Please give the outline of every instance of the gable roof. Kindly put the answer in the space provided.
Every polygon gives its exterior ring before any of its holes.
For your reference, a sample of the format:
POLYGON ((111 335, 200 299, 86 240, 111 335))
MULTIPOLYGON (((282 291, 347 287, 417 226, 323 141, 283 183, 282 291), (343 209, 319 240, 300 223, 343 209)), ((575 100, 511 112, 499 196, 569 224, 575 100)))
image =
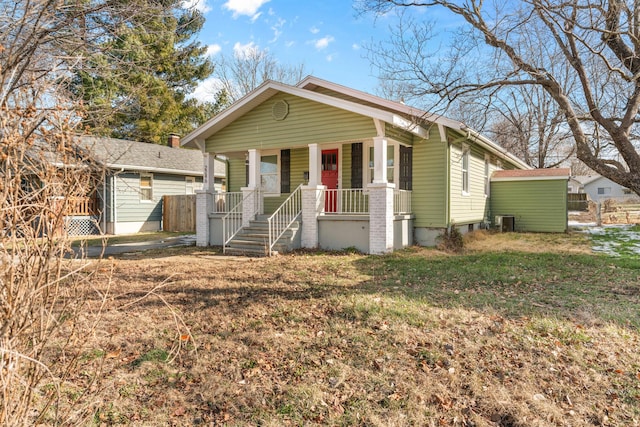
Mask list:
POLYGON ((200 151, 180 148, 173 148, 163 145, 110 138, 83 136, 77 141, 80 147, 90 152, 95 159, 109 168, 162 173, 198 176, 204 176, 203 156, 200 151))
POLYGON ((502 170, 496 171, 492 174, 491 179, 493 181, 538 180, 561 179, 569 179, 570 173, 570 168, 552 168, 550 169, 540 169, 518 170, 502 170))
POLYGON ((320 79, 313 76, 308 76, 295 86, 268 80, 223 111, 186 136, 181 141, 182 146, 204 149, 203 141, 278 93, 285 93, 338 108, 388 123, 424 138, 429 134, 423 125, 437 124, 442 136, 446 127, 465 135, 494 154, 524 169, 532 169, 528 165, 492 141, 469 128, 463 123, 396 102, 320 79), (325 88, 341 96, 334 96, 318 92, 318 88, 325 88))
POLYGON ((602 176, 598 174, 593 174, 595 175, 579 175, 571 177, 574 180, 582 185, 586 185, 603 177, 602 176))

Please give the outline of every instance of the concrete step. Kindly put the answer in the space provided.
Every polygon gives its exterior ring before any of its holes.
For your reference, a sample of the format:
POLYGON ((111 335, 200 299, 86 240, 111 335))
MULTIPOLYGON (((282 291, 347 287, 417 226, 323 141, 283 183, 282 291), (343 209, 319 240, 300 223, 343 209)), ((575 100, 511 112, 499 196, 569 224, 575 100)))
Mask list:
MULTIPOLYGON (((264 256, 268 255, 268 244, 269 238, 268 233, 269 229, 267 220, 268 216, 261 216, 264 218, 259 218, 251 221, 249 226, 241 229, 227 245, 225 249, 225 254, 249 256, 264 256)), ((293 240, 300 226, 299 222, 295 221, 284 233, 275 245, 272 252, 277 253, 291 250, 293 240)))

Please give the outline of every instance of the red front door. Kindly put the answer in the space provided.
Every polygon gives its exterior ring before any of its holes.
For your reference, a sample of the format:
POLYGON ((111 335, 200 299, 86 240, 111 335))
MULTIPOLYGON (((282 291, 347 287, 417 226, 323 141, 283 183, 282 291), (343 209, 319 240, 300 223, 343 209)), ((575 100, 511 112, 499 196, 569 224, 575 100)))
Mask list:
MULTIPOLYGON (((338 187, 338 149, 333 149, 329 150, 322 150, 322 166, 321 176, 322 184, 326 186, 328 190, 336 190, 338 187)), ((336 212, 337 204, 337 191, 327 191, 325 199, 325 212, 336 212)))

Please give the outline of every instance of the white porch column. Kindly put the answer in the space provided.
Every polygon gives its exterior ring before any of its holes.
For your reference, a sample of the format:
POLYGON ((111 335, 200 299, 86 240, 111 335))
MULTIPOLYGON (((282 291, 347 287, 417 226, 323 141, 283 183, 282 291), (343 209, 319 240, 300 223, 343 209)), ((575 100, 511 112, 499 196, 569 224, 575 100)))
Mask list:
POLYGON ((302 219, 301 246, 304 248, 317 248, 319 244, 318 221, 318 216, 321 214, 324 207, 324 191, 327 186, 319 185, 306 185, 301 188, 302 194, 302 219))
POLYGON ((374 145, 374 172, 373 183, 387 183, 387 139, 383 137, 373 137, 374 145))
POLYGON ((385 254, 393 251, 394 241, 394 232, 393 227, 394 214, 393 216, 394 191, 395 185, 386 182, 378 183, 375 182, 368 185, 369 193, 370 225, 369 250, 371 254, 385 254))
POLYGON ((203 190, 207 190, 211 192, 215 192, 215 153, 204 153, 204 169, 203 190))
POLYGON ((210 224, 208 215, 212 210, 213 197, 211 192, 206 190, 196 190, 196 246, 202 247, 209 245, 210 229, 210 224))
POLYGON ((249 181, 247 184, 247 188, 259 188, 260 184, 260 167, 261 157, 260 150, 254 149, 248 149, 249 171, 249 181))
POLYGON ((318 144, 309 144, 309 178, 308 187, 315 187, 321 184, 321 152, 318 144))

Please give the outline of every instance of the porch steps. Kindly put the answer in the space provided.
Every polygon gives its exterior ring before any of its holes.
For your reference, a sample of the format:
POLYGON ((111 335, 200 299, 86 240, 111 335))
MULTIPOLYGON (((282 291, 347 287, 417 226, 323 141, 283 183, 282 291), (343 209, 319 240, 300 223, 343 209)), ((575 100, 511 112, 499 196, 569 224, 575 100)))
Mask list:
MULTIPOLYGON (((225 255, 233 255, 257 257, 268 256, 269 232, 267 217, 261 215, 255 220, 250 221, 250 225, 241 229, 226 246, 225 251, 225 255)), ((294 242, 300 224, 297 220, 291 226, 281 237, 274 246, 273 251, 277 253, 282 253, 290 251, 295 247, 294 242)))

